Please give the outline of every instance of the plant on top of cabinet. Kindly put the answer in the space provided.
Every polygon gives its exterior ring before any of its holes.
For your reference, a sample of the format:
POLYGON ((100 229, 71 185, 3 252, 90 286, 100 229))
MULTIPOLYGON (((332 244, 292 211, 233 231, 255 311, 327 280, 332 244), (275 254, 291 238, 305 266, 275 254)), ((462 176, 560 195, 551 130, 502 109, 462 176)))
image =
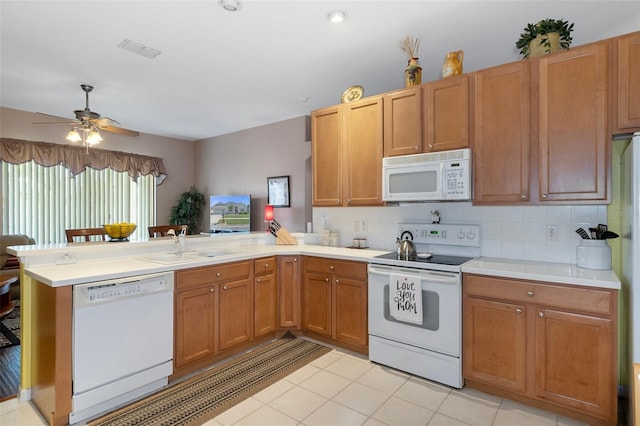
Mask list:
POLYGON ((574 24, 561 19, 556 20, 552 19, 545 19, 533 24, 529 23, 521 34, 515 45, 526 60, 530 56, 537 56, 552 52, 559 49, 568 49, 572 40, 571 34, 574 24))
POLYGON ((416 36, 416 37, 407 36, 400 41, 400 46, 403 51, 408 57, 408 63, 405 72, 405 87, 417 86, 421 84, 422 69, 418 63, 419 57, 418 59, 417 54, 421 40, 421 38, 416 36))
POLYGON ((204 195, 198 191, 195 186, 191 186, 190 190, 182 193, 175 205, 171 208, 170 215, 170 225, 189 225, 189 234, 197 234, 199 229, 200 215, 205 199, 204 195))

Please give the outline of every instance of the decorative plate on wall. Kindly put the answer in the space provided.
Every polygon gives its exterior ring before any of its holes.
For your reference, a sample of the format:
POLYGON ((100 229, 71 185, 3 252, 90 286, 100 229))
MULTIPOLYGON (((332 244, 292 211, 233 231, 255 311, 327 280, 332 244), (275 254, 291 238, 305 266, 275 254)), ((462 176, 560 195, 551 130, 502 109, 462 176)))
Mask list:
POLYGON ((341 101, 343 103, 351 102, 359 99, 363 97, 364 92, 364 88, 359 85, 355 85, 350 87, 342 94, 341 101))

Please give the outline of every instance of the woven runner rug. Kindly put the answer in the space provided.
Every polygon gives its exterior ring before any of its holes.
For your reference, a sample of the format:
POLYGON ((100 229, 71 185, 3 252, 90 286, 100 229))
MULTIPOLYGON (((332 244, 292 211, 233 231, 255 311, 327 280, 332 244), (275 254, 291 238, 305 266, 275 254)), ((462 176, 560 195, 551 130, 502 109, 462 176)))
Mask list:
POLYGON ((287 333, 285 336, 257 349, 150 396, 142 400, 87 423, 88 426, 142 425, 149 426, 160 425, 164 426, 175 425, 200 425, 324 354, 328 353, 331 349, 287 333))
POLYGON ((15 346, 20 344, 20 300, 14 300, 15 306, 12 312, 0 320, 0 348, 15 346))

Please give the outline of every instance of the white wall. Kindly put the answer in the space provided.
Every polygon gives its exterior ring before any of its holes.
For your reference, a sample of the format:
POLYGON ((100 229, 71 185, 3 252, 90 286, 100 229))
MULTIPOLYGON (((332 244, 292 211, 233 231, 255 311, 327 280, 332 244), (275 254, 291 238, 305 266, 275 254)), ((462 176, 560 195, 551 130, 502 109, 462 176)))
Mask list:
POLYGON ((472 206, 470 202, 447 203, 412 203, 405 206, 330 208, 314 207, 313 212, 313 226, 316 233, 325 228, 340 232, 341 245, 350 245, 352 237, 366 237, 371 248, 395 250, 396 226, 399 222, 431 223, 431 210, 438 210, 441 216, 441 223, 464 224, 477 224, 481 226, 481 256, 569 263, 576 263, 576 247, 581 239, 574 231, 581 226, 587 229, 599 223, 607 224, 607 206, 515 206, 487 207, 472 206), (545 225, 558 225, 558 241, 548 241, 545 237, 545 225), (353 232, 354 221, 366 221, 367 232, 353 232), (326 224, 323 229, 323 217, 326 224))
MULTIPOLYGON (((309 174, 306 170, 310 163, 311 144, 308 139, 307 118, 303 116, 258 127, 198 141, 195 144, 195 162, 194 167, 196 171, 195 184, 208 197, 213 195, 252 194, 251 231, 267 230, 263 220, 263 209, 268 197, 267 188, 267 176, 289 176, 290 190, 290 207, 274 208, 275 219, 292 232, 301 232, 305 229, 310 203, 310 191, 307 190, 309 174)), ((203 219, 203 226, 207 225, 207 215, 203 219)))

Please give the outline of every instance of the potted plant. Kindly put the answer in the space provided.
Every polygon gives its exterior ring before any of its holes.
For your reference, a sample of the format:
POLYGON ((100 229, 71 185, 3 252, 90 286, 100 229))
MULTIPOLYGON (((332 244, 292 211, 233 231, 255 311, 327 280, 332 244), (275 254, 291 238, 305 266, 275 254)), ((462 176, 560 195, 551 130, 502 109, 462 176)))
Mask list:
POLYGON ((525 58, 532 56, 538 56, 546 53, 550 53, 556 50, 569 48, 572 40, 571 34, 574 24, 561 19, 557 20, 551 19, 545 19, 533 24, 528 24, 524 29, 524 31, 516 43, 516 47, 520 49, 520 53, 525 58))
POLYGON ((175 205, 171 208, 170 215, 170 225, 188 225, 190 234, 197 234, 199 230, 199 225, 202 207, 205 202, 205 198, 203 194, 198 191, 193 185, 188 192, 183 192, 175 205))

